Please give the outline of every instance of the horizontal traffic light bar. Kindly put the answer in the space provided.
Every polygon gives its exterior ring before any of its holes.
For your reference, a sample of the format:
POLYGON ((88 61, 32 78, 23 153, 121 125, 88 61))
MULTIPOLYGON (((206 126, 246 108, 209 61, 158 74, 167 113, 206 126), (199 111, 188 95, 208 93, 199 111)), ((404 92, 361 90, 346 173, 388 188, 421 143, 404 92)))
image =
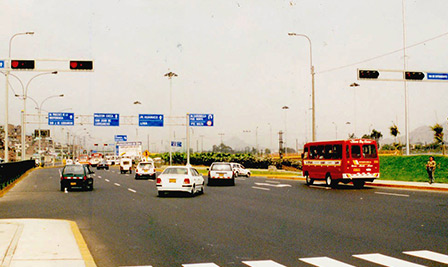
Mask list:
POLYGON ((90 72, 94 70, 94 60, 76 59, 10 59, 0 59, 0 70, 11 71, 34 71, 38 72, 55 71, 62 72, 85 71, 90 72))
POLYGON ((358 80, 366 80, 389 81, 408 81, 431 82, 444 82, 448 81, 448 72, 434 72, 412 71, 395 70, 367 69, 358 69, 357 74, 358 80))

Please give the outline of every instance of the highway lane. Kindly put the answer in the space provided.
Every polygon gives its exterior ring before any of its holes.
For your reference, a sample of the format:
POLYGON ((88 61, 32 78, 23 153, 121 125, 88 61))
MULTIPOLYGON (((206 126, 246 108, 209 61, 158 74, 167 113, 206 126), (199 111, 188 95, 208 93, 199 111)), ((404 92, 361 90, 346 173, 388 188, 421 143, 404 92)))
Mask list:
POLYGON ((56 218, 73 220, 77 222, 95 259, 99 266, 180 266, 191 263, 213 263, 219 266, 246 266, 257 260, 268 260, 287 266, 309 266, 306 259, 327 257, 356 266, 379 266, 353 255, 378 253, 428 266, 447 266, 403 253, 407 251, 426 250, 447 254, 448 234, 448 194, 372 188, 357 190, 350 186, 342 186, 337 190, 327 189, 322 185, 307 187, 303 182, 266 179, 259 177, 237 179, 236 186, 207 186, 204 194, 192 198, 182 195, 159 198, 153 180, 135 180, 133 175, 125 175, 112 168, 109 172, 105 170, 96 171, 95 190, 91 192, 73 191, 66 193, 59 191, 59 178, 57 169, 36 170, 0 199, 0 218, 56 218))

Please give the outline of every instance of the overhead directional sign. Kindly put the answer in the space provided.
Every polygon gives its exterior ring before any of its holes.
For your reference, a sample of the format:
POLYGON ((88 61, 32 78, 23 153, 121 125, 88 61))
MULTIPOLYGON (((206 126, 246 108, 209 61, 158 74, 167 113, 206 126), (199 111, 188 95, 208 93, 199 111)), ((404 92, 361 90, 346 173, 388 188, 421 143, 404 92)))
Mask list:
POLYGON ((139 114, 139 126, 146 126, 163 127, 164 123, 164 115, 162 114, 139 114))
POLYGON ((119 114, 111 113, 94 113, 94 126, 119 126, 119 114))
POLYGON ((212 114, 189 114, 189 126, 206 126, 210 127, 213 126, 214 122, 214 115, 212 114))
POLYGON ((182 147, 182 142, 178 141, 171 141, 171 147, 182 147))
POLYGON ((4 60, 0 60, 0 68, 5 68, 5 61, 4 60))
POLYGON ((427 73, 427 79, 430 80, 448 80, 448 73, 427 73))
POLYGON ((56 112, 49 112, 48 115, 48 125, 59 126, 57 125, 66 126, 74 125, 74 113, 56 112))
POLYGON ((115 142, 123 142, 127 141, 127 135, 115 135, 114 138, 115 142))

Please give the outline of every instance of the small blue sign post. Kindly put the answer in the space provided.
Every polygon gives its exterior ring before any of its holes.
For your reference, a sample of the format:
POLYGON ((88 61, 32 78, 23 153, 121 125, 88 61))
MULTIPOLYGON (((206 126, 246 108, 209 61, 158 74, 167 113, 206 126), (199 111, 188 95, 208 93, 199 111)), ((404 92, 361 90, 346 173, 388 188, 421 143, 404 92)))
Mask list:
POLYGON ((448 73, 427 73, 427 79, 430 80, 448 80, 448 73))
POLYGON ((212 114, 189 114, 189 126, 204 126, 209 127, 213 126, 214 122, 214 115, 212 114))
POLYGON ((171 147, 182 147, 182 142, 178 141, 171 141, 171 147))
POLYGON ((127 141, 127 135, 115 135, 114 138, 115 142, 123 142, 127 141))
POLYGON ((0 60, 0 68, 5 68, 5 61, 4 60, 0 60))
POLYGON ((94 113, 94 126, 119 126, 119 114, 111 113, 94 113))
POLYGON ((164 115, 162 114, 139 114, 139 126, 159 127, 163 127, 164 125, 164 115))
POLYGON ((73 126, 74 124, 74 113, 56 112, 49 112, 48 115, 48 125, 55 126, 73 126))

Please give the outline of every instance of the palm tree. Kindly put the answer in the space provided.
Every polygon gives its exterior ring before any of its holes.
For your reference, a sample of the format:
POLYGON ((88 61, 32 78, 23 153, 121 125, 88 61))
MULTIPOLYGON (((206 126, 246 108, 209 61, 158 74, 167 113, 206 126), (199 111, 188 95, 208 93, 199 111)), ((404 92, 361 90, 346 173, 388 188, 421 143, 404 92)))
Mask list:
POLYGON ((436 142, 437 143, 442 145, 442 150, 444 156, 445 154, 445 149, 443 137, 444 137, 443 128, 444 127, 437 123, 435 125, 430 127, 434 132, 434 138, 436 142))

